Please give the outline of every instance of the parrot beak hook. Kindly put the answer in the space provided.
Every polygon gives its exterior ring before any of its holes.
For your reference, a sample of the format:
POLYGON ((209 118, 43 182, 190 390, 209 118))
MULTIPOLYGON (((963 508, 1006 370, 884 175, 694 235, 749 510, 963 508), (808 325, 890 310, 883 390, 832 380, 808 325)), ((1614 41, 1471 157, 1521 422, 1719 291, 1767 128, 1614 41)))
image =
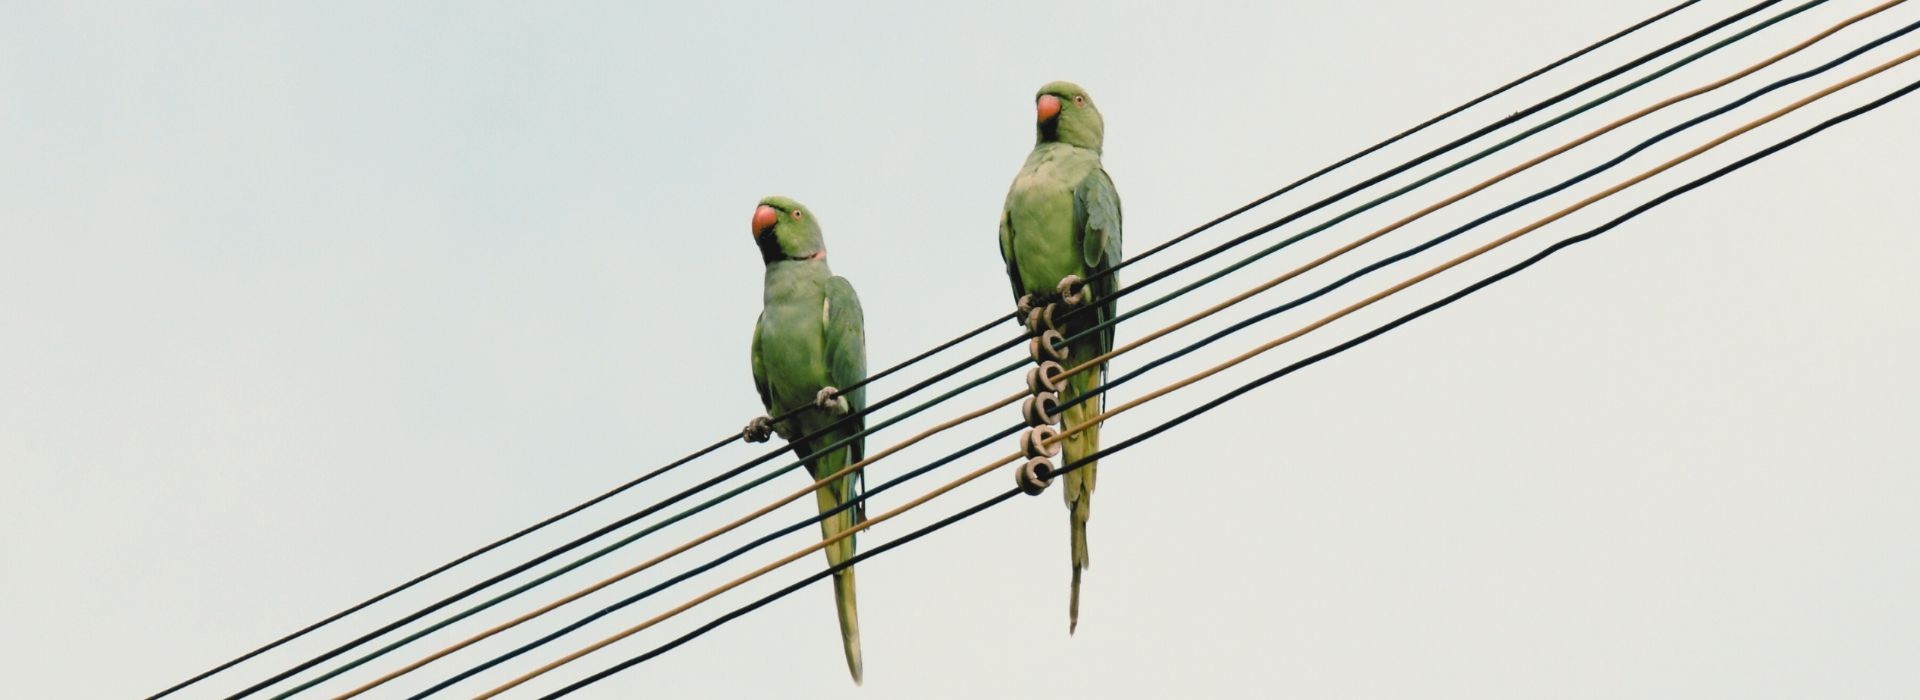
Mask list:
POLYGON ((1058 117, 1062 107, 1061 99, 1054 95, 1040 95, 1036 102, 1037 122, 1046 123, 1058 117))
POLYGON ((762 204, 755 210, 752 220, 752 232, 756 238, 770 233, 779 219, 779 212, 771 206, 762 204))

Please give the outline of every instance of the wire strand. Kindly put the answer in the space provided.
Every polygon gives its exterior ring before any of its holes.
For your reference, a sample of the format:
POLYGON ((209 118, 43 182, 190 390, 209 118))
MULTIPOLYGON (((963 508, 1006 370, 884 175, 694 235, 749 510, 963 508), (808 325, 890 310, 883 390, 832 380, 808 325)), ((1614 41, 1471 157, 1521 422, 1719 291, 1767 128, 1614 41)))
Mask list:
MULTIPOLYGON (((1275 380, 1349 350, 1496 283, 1571 246, 1592 239, 1670 200, 1802 141, 1821 131, 1867 113, 1920 88, 1918 81, 1876 100, 1837 116, 1667 192, 1587 232, 1557 242, 1530 257, 1451 294, 1353 338, 1253 380, 1162 423, 1062 467, 1061 473, 1071 472, 1087 462, 1102 458, 1144 441, 1275 380)), ((662 654, 757 609, 852 566, 1011 499, 1019 490, 1009 489, 968 508, 871 549, 775 591, 668 642, 543 696, 541 700, 560 698, 662 654)))

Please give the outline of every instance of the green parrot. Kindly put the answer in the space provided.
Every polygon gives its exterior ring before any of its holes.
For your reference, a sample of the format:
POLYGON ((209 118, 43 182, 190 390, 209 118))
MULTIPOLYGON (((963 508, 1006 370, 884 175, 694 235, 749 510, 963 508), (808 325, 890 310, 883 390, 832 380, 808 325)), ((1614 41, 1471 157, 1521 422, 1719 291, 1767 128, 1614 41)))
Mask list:
MULTIPOLYGON (((764 416, 749 423, 744 436, 753 441, 765 440, 771 430, 790 442, 797 455, 804 456, 861 431, 865 421, 858 417, 806 441, 795 441, 865 407, 865 390, 857 388, 842 395, 835 387, 850 386, 866 378, 863 311, 852 284, 829 271, 820 225, 812 212, 797 202, 781 196, 762 199, 752 217, 752 233, 765 264, 763 307, 752 338, 751 364, 754 381, 764 407, 775 416, 802 409, 777 423, 764 416)), ((862 663, 855 600, 855 571, 850 567, 833 575, 833 588, 847 663, 856 685, 862 681, 862 663)), ((864 458, 864 440, 857 439, 805 464, 815 481, 864 458)), ((815 492, 818 508, 824 512, 858 497, 863 481, 858 473, 834 480, 815 492)), ((864 521, 864 509, 856 505, 821 522, 823 540, 864 521)), ((836 565, 855 556, 855 538, 849 537, 824 549, 829 562, 836 565)))
MULTIPOLYGON (((1036 97, 1037 142, 1012 184, 1000 219, 999 244, 1015 296, 1023 306, 1037 307, 1070 294, 1096 307, 1065 322, 1058 330, 1068 337, 1116 316, 1116 305, 1112 297, 1119 283, 1113 274, 1102 275, 1121 260, 1121 206, 1115 187, 1101 163, 1104 122, 1092 100, 1080 86, 1059 80, 1041 87, 1036 97)), ((1070 514, 1072 571, 1070 602, 1070 634, 1077 626, 1081 573, 1089 564, 1086 530, 1097 465, 1090 462, 1064 476, 1064 496, 1070 514)), ((1114 344, 1111 326, 1069 345, 1068 367, 1108 352, 1114 344)), ((1095 424, 1065 439, 1062 449, 1067 464, 1098 450, 1099 426, 1095 424)), ((1058 398, 1064 403, 1091 390, 1106 378, 1105 362, 1096 369, 1072 376, 1058 398)), ((1090 422, 1103 411, 1104 397, 1064 410, 1063 422, 1065 430, 1090 422)))

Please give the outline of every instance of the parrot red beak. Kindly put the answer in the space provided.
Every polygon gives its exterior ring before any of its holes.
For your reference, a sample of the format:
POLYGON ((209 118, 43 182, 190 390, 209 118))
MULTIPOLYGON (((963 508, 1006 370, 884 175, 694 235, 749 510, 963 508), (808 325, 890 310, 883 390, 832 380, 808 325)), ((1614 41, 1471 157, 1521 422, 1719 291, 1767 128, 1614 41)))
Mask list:
POLYGON ((1047 122, 1056 118, 1061 110, 1062 105, 1059 97, 1050 94, 1040 96, 1036 102, 1037 114, 1037 121, 1041 123, 1047 122))
POLYGON ((777 222, 779 217, 778 211, 769 205, 762 204, 755 211, 752 221, 752 230, 755 238, 771 231, 777 222))

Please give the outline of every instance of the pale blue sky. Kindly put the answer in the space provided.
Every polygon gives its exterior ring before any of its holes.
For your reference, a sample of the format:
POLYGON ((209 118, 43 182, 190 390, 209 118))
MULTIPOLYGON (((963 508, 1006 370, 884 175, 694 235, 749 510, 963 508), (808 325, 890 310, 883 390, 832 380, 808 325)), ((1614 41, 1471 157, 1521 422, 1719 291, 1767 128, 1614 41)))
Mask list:
MULTIPOLYGON (((1086 85, 1107 116, 1107 165, 1124 197, 1129 250, 1139 250, 1646 16, 1668 2, 984 4, 935 10, 842 3, 667 7, 598 3, 8 4, 0 39, 0 450, 0 618, 10 697, 119 698, 150 693, 713 440, 759 412, 745 358, 761 274, 746 222, 761 195, 791 194, 820 215, 837 271, 862 293, 873 366, 884 366, 1009 308, 993 227, 1007 185, 1031 143, 1032 90, 1057 77, 1086 85)), ((1699 191, 1468 300, 1102 463, 1080 633, 1066 636, 1066 529, 1058 494, 1017 501, 861 566, 866 687, 847 682, 825 587, 807 590, 584 693, 584 697, 1593 697, 1895 697, 1920 691, 1920 558, 1914 555, 1920 334, 1912 163, 1920 153, 1920 98, 1907 98, 1699 191)), ((1333 344, 1727 161, 1920 77, 1912 64, 1895 69, 1396 299, 1109 424, 1109 440, 1128 436, 1251 377, 1333 344)), ((1204 306, 1637 107, 1727 74, 1875 3, 1836 0, 1159 311, 1120 331, 1123 340, 1204 306)), ((1657 147, 1619 169, 1151 375, 1165 382, 1231 356, 1917 44, 1912 36, 1657 147)), ((1847 30, 1762 74, 1613 134, 1419 223, 1300 283, 1322 282, 1589 166, 1658 130, 1920 17, 1904 6, 1847 30)), ((740 445, 184 695, 214 698, 759 452, 740 445)), ((1207 235, 1234 235, 1734 11, 1745 3, 1712 0, 1207 235)), ((441 644, 561 595, 798 486, 794 476, 432 638, 441 644)), ((798 534, 460 687, 468 696, 808 543, 798 534)), ((522 689, 549 689, 634 654, 818 568, 817 555, 522 689)), ((375 697, 416 689, 702 560, 694 556, 402 679, 375 697)), ((871 546, 1006 487, 998 474, 862 537, 871 546)), ((1011 412, 904 452, 872 472, 886 479, 1014 419, 1011 412)), ((1012 441, 875 500, 881 510, 1009 449, 1012 441)), ((1290 285, 1169 341, 1191 339, 1311 287, 1290 285)), ((1010 392, 1012 376, 916 420, 927 424, 1010 392)), ((428 650, 415 646, 322 688, 338 692, 428 650)), ((717 544, 726 547, 807 515, 804 502, 717 544)))

